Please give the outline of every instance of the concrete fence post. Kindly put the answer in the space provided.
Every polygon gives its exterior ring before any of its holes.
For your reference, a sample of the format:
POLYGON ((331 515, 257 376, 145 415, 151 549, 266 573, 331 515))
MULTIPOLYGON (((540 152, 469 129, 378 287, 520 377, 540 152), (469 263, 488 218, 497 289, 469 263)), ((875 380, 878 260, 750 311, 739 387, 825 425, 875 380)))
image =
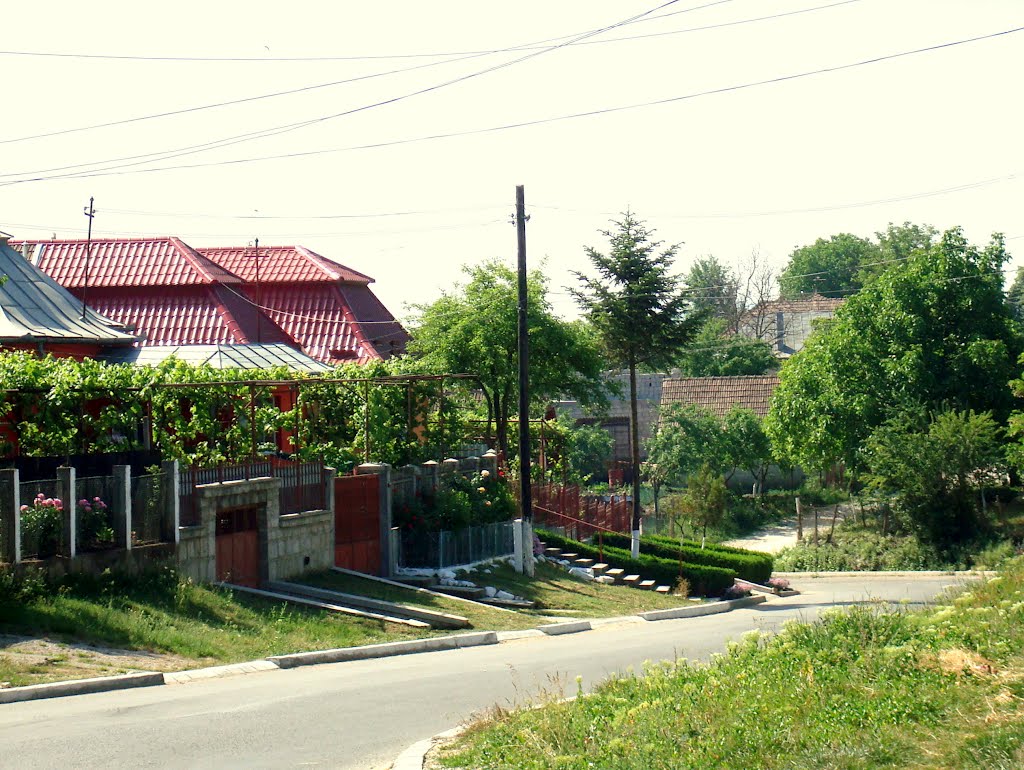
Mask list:
POLYGON ((63 522, 62 541, 66 546, 67 550, 65 555, 71 558, 75 557, 77 553, 77 521, 76 512, 77 508, 76 489, 76 469, 68 466, 59 466, 57 470, 58 494, 63 504, 63 522))
POLYGON ((164 477, 163 488, 161 532, 163 541, 175 543, 176 547, 180 542, 180 470, 178 460, 174 459, 161 462, 161 471, 164 477))
POLYGON ((20 473, 17 468, 0 470, 1 487, 5 492, 4 497, 0 504, 0 528, 7 535, 3 541, 4 549, 0 556, 0 560, 10 564, 15 564, 21 561, 20 473))
POLYGON ((327 466, 324 469, 324 477, 326 486, 325 493, 325 510, 333 512, 335 509, 335 479, 337 475, 337 469, 327 466))
POLYGON ((125 550, 131 550, 133 541, 132 516, 131 467, 127 465, 116 465, 111 469, 114 481, 114 494, 115 498, 112 502, 114 511, 120 511, 114 521, 115 543, 123 546, 125 550))
POLYGON ((492 475, 496 475, 498 467, 498 458, 494 450, 490 450, 480 457, 480 471, 487 470, 492 475))
POLYGON ((401 550, 401 543, 400 532, 397 527, 392 527, 389 532, 389 550, 390 568, 389 575, 392 576, 396 575, 399 564, 399 557, 401 550))
POLYGON ((442 461, 442 473, 446 475, 451 475, 457 473, 459 470, 459 460, 454 458, 449 458, 442 461))
POLYGON ((421 477, 420 482, 422 490, 426 494, 432 495, 437 491, 439 478, 439 464, 435 461, 431 460, 422 464, 421 469, 421 477))

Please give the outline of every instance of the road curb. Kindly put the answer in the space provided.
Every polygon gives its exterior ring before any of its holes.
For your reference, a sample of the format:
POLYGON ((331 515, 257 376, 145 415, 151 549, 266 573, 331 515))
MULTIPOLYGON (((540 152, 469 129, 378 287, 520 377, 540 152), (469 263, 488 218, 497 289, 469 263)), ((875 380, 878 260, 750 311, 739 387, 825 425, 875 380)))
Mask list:
POLYGON ((537 629, 549 636, 577 633, 591 630, 592 626, 589 620, 581 621, 569 621, 538 626, 537 629))
POLYGON ((424 652, 442 651, 498 643, 497 632, 489 631, 425 639, 309 652, 267 657, 267 660, 282 668, 291 668, 300 666, 387 657, 424 652))
POLYGON ((766 602, 768 597, 760 595, 696 605, 663 610, 655 610, 637 614, 645 620, 650 621, 696 617, 717 614, 766 602))
POLYGON ((866 578, 889 577, 926 577, 943 576, 966 577, 989 577, 999 574, 995 571, 963 571, 924 570, 920 571, 826 571, 804 572, 772 572, 773 576, 791 579, 807 579, 837 577, 862 577, 866 578))
POLYGON ((148 672, 50 683, 4 689, 0 690, 0 704, 65 696, 160 685, 164 685, 164 674, 160 672, 148 672))

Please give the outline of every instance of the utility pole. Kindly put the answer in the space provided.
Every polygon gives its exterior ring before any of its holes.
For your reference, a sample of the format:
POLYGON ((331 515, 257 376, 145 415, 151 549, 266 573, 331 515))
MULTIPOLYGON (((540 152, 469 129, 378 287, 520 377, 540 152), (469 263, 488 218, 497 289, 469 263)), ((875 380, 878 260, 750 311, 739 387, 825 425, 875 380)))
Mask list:
POLYGON ((257 236, 254 241, 255 245, 256 286, 256 343, 259 345, 262 341, 261 318, 262 314, 261 303, 260 261, 259 246, 259 240, 257 236))
POLYGON ((530 450, 528 371, 528 335, 527 312, 528 303, 526 253, 526 223, 524 186, 519 184, 516 188, 516 213, 518 264, 518 328, 519 380, 519 419, 520 495, 522 506, 522 552, 524 573, 532 577, 534 573, 530 450))
POLYGON ((90 197, 88 207, 84 207, 84 213, 88 220, 86 251, 84 275, 84 282, 82 296, 82 319, 86 319, 87 306, 86 302, 87 298, 89 279, 89 268, 91 253, 91 240, 93 219, 95 215, 94 205, 94 198, 90 197))

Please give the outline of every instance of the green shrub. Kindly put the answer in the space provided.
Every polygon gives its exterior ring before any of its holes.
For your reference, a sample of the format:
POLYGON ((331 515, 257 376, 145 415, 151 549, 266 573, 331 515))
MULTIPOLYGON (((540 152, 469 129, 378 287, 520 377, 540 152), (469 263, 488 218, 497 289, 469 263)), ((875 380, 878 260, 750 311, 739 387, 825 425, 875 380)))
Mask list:
POLYGON ((673 585, 680 577, 685 578, 694 594, 713 596, 719 595, 730 586, 738 575, 735 570, 718 567, 679 562, 642 553, 635 561, 628 550, 607 545, 600 549, 595 545, 569 539, 544 530, 537 530, 538 535, 547 545, 571 550, 587 558, 603 558, 606 563, 641 575, 646 579, 653 579, 662 585, 673 585))
MULTIPOLYGON (((653 556, 677 561, 681 558, 686 562, 691 564, 721 567, 734 570, 740 578, 756 583, 765 583, 773 572, 773 560, 771 555, 733 548, 728 550, 706 546, 702 549, 699 544, 685 541, 680 546, 680 541, 662 536, 642 536, 640 545, 642 553, 646 552, 653 556)), ((610 545, 624 548, 630 546, 630 537, 619 533, 612 533, 604 535, 604 541, 610 545)))

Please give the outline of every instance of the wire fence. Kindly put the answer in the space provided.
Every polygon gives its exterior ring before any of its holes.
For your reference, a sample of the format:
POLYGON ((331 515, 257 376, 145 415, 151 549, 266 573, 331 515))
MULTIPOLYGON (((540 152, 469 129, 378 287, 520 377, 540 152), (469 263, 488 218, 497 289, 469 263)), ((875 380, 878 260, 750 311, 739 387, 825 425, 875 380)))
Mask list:
POLYGON ((532 484, 533 521, 539 527, 569 526, 575 534, 566 534, 573 539, 581 540, 601 531, 626 533, 631 531, 632 515, 631 499, 625 496, 615 495, 604 497, 582 494, 579 486, 548 483, 532 484))
POLYGON ((120 496, 115 493, 114 477, 109 476, 78 477, 75 482, 75 500, 70 502, 76 505, 77 545, 82 551, 98 551, 118 547, 115 536, 115 521, 124 519, 125 511, 121 509, 120 496))
POLYGON ((164 538, 163 527, 164 492, 166 477, 165 472, 145 475, 133 476, 131 482, 132 515, 131 532, 133 544, 152 543, 159 542, 164 538))
POLYGON ((40 559, 60 554, 69 554, 70 550, 64 536, 63 515, 64 501, 59 498, 59 483, 56 478, 36 481, 20 482, 19 486, 21 505, 21 551, 23 559, 32 558, 40 559))
POLYGON ((401 533, 398 561, 400 567, 440 569, 463 565, 512 554, 514 550, 514 521, 495 523, 468 527, 454 531, 427 532, 412 530, 401 533))

